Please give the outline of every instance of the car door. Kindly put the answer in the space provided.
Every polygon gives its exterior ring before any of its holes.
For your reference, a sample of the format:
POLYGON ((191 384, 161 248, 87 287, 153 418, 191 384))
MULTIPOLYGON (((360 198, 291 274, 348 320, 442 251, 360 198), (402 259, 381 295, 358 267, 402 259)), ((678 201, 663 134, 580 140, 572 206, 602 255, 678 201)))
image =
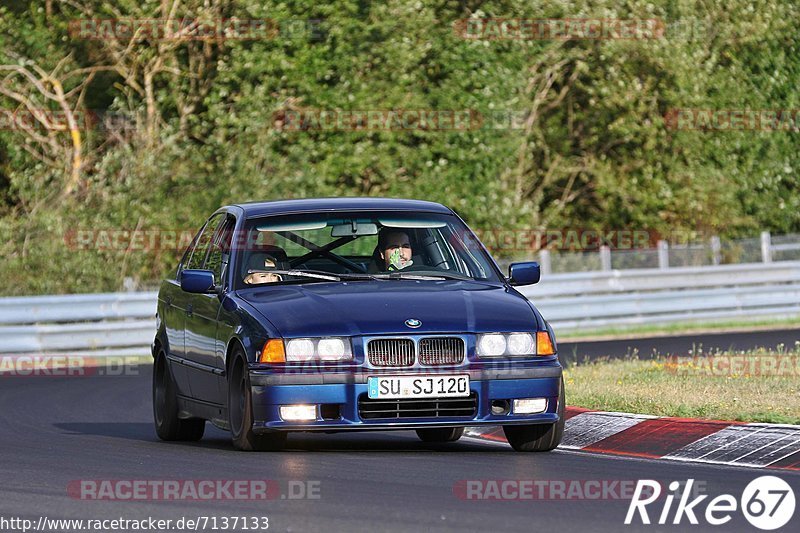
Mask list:
POLYGON ((189 267, 201 236, 205 229, 205 224, 198 232, 185 252, 177 269, 175 278, 166 280, 162 286, 162 301, 159 305, 163 312, 163 317, 169 350, 168 355, 173 377, 180 396, 192 397, 188 371, 185 365, 185 340, 186 312, 189 294, 181 289, 180 280, 182 270, 189 267))
MULTIPOLYGON (((217 353, 216 339, 217 335, 217 319, 221 303, 217 293, 189 294, 186 315, 185 340, 185 357, 190 377, 193 397, 198 400, 219 405, 223 404, 222 393, 224 389, 221 383, 224 375, 224 367, 217 353)), ((232 216, 221 213, 209 220, 207 228, 213 230, 203 242, 206 250, 205 258, 198 268, 214 271, 216 285, 224 285, 224 276, 229 254, 232 225, 235 221, 232 216)))

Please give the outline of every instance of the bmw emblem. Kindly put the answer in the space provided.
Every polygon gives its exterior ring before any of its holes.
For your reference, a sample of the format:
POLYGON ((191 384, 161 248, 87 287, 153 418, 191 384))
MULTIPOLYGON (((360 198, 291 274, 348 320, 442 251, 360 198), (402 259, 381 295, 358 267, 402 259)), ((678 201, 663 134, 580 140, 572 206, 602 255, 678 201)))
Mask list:
POLYGON ((412 318, 405 320, 405 325, 410 328, 418 328, 420 327, 422 323, 419 319, 412 318))

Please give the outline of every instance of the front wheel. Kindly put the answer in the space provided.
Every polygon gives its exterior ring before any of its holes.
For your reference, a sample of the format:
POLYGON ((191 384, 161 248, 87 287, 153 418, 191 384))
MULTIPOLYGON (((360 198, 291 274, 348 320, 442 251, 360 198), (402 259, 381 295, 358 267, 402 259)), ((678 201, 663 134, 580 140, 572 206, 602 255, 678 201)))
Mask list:
POLYGON ((564 414, 564 408, 565 398, 563 376, 560 383, 557 412, 559 416, 558 422, 549 424, 514 425, 502 426, 507 440, 514 450, 529 452, 543 452, 555 449, 561 441, 565 425, 564 414))
POLYGON ((153 391, 153 408, 155 429, 159 438, 166 441, 197 441, 201 439, 204 433, 205 425, 205 420, 196 418, 182 419, 178 417, 178 408, 177 391, 170 372, 164 351, 160 351, 154 364, 152 387, 153 391))
POLYGON ((234 355, 235 359, 228 383, 229 387, 228 402, 229 421, 233 444, 237 450, 246 451, 277 451, 284 447, 286 440, 286 433, 277 431, 266 434, 254 434, 253 427, 252 393, 250 387, 249 374, 245 362, 244 355, 240 348, 234 355))
POLYGON ((416 432, 418 436, 423 442, 432 443, 437 443, 454 442, 460 439, 464 435, 464 430, 463 426, 458 428, 433 428, 417 429, 416 432))

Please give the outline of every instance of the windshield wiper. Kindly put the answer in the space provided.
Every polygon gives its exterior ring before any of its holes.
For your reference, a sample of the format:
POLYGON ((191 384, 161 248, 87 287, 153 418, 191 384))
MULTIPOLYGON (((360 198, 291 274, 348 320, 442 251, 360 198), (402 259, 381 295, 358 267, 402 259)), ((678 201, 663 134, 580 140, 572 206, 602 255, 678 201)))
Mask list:
POLYGON ((344 273, 340 274, 335 274, 344 280, 375 280, 380 279, 374 275, 370 274, 362 273, 344 273))
POLYGON ((433 272, 429 274, 422 272, 407 272, 397 271, 392 273, 375 276, 380 279, 397 279, 420 280, 458 280, 462 281, 472 279, 465 276, 441 272, 433 272))
POLYGON ((288 269, 284 270, 278 269, 273 270, 248 270, 248 273, 280 274, 289 276, 304 277, 329 281, 358 280, 373 280, 378 278, 369 274, 349 273, 340 273, 334 274, 326 271, 303 269, 288 269))
POLYGON ((277 269, 273 270, 248 270, 248 274, 254 274, 258 273, 269 274, 278 274, 299 277, 304 277, 332 281, 341 281, 341 278, 337 275, 322 271, 292 269, 286 270, 277 269))

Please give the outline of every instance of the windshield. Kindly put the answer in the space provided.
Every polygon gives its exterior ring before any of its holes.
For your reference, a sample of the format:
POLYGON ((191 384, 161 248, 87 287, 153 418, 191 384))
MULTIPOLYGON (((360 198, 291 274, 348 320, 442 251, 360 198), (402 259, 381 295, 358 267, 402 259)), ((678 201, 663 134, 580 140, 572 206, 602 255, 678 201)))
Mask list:
POLYGON ((237 263, 236 283, 238 288, 264 284, 307 283, 326 281, 340 281, 414 279, 427 281, 462 280, 499 281, 498 273, 492 260, 482 248, 473 233, 454 215, 386 211, 382 212, 345 212, 305 214, 265 217, 247 220, 237 263))

